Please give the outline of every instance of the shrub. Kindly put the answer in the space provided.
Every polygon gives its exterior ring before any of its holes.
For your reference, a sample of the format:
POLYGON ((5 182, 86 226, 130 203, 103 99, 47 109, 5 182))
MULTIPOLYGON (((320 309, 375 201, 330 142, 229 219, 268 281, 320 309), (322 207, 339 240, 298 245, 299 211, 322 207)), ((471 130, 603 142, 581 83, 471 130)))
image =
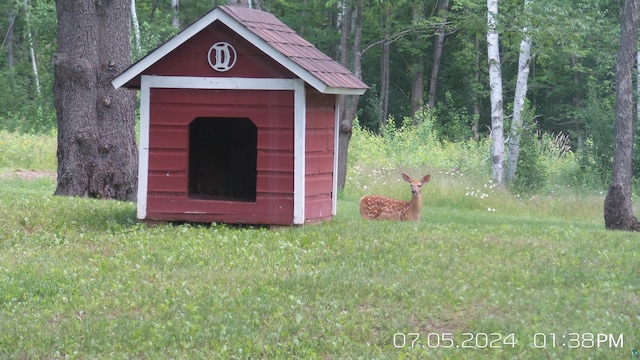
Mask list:
POLYGON ((540 144, 535 138, 536 135, 529 129, 524 130, 520 140, 520 153, 518 159, 516 177, 510 184, 511 189, 517 193, 526 194, 534 193, 543 188, 547 180, 547 170, 545 166, 540 144))
POLYGON ((612 168, 613 150, 613 145, 598 142, 589 137, 582 148, 578 150, 576 157, 577 165, 572 175, 573 180, 572 185, 585 188, 604 188, 610 181, 612 168))
POLYGON ((429 173, 433 174, 436 181, 432 181, 426 192, 442 194, 443 201, 452 201, 446 197, 454 192, 458 195, 464 196, 463 190, 465 186, 459 186, 455 184, 485 184, 490 181, 489 140, 457 142, 440 141, 434 126, 433 114, 426 110, 417 115, 418 124, 414 126, 411 118, 404 118, 400 127, 396 127, 393 119, 388 120, 379 135, 365 129, 356 121, 354 125, 352 137, 350 144, 348 165, 348 180, 345 187, 345 193, 358 196, 382 190, 391 196, 406 198, 405 188, 401 186, 400 172, 407 172, 416 177, 429 173), (394 183, 393 189, 398 193, 389 193, 389 183, 394 183))
MULTIPOLYGON (((478 141, 470 140, 453 142, 442 139, 435 126, 436 122, 433 112, 426 110, 417 115, 418 123, 414 126, 411 118, 404 118, 398 128, 392 118, 380 129, 379 135, 364 128, 355 120, 349 152, 347 192, 357 196, 374 191, 387 189, 371 189, 366 186, 383 186, 391 181, 400 183, 399 172, 408 172, 415 176, 420 176, 427 171, 435 175, 429 187, 441 193, 444 201, 452 201, 451 197, 464 197, 465 189, 475 189, 492 186, 491 177, 491 142, 489 138, 483 138, 478 141)), ((563 133, 552 134, 536 131, 531 125, 523 135, 521 141, 521 149, 517 177, 510 187, 513 192, 523 195, 531 195, 542 192, 551 193, 563 189, 579 187, 579 191, 584 192, 584 184, 589 184, 590 188, 599 191, 603 189, 601 174, 605 169, 586 166, 587 161, 592 164, 599 163, 594 159, 580 157, 593 153, 585 152, 574 153, 571 148, 569 136, 563 133)), ((587 147, 592 143, 588 140, 587 147)))
POLYGON ((438 104, 436 111, 437 113, 438 122, 436 122, 438 132, 441 136, 441 139, 454 142, 461 141, 466 141, 473 137, 472 126, 474 120, 473 118, 466 109, 455 106, 455 100, 450 92, 446 92, 444 101, 438 104))
POLYGON ((509 184, 510 189, 519 194, 531 194, 537 192, 545 186, 547 179, 547 164, 544 160, 544 150, 542 140, 543 137, 538 129, 534 119, 534 110, 527 105, 522 114, 524 121, 523 126, 520 130, 520 140, 519 149, 520 151, 517 163, 517 170, 514 178, 509 184))
POLYGON ((587 139, 583 147, 577 151, 577 159, 578 167, 573 175, 574 181, 573 185, 588 188, 603 188, 610 182, 610 178, 612 171, 612 163, 614 151, 614 136, 615 132, 614 128, 615 98, 611 97, 601 98, 591 89, 588 94, 588 98, 585 102, 584 108, 579 109, 577 116, 578 120, 584 122, 587 133, 587 139))

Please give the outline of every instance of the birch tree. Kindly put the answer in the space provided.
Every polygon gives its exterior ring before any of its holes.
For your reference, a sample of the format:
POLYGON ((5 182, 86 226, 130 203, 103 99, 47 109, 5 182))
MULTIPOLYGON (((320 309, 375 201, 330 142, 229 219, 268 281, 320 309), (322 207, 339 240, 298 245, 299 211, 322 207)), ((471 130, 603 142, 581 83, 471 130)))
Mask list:
POLYGON ((261 1, 259 0, 228 0, 228 5, 243 7, 261 10, 261 1))
POLYGON ((497 30, 498 0, 487 0, 487 47, 489 68, 491 120, 492 160, 492 175, 495 182, 499 185, 503 185, 504 181, 504 145, 503 122, 503 107, 502 80, 499 45, 499 35, 497 30))
POLYGON ((138 56, 141 55, 142 51, 140 39, 140 29, 136 8, 136 0, 131 0, 131 17, 133 32, 134 32, 135 48, 138 56))
POLYGON ((35 52, 33 39, 30 22, 30 9, 28 1, 25 1, 24 6, 26 23, 27 27, 27 34, 29 46, 30 57, 31 59, 32 69, 36 91, 37 96, 40 97, 41 91, 40 86, 40 82, 35 52))
POLYGON ((615 230, 640 231, 640 223, 633 214, 631 198, 633 139, 633 96, 632 73, 637 46, 638 14, 640 0, 625 0, 622 14, 620 39, 618 55, 616 62, 616 102, 615 125, 615 145, 611 185, 605 198, 604 207, 604 217, 606 229, 615 230))
MULTIPOLYGON (((524 110, 528 85, 528 80, 530 64, 531 39, 528 33, 528 29, 524 26, 523 31, 523 38, 520 43, 517 79, 514 98, 513 111, 509 141, 509 153, 507 167, 506 180, 510 181, 515 180, 520 150, 520 139, 522 134, 523 124, 522 114, 524 110)), ((526 11, 529 0, 525 0, 525 14, 526 11)))
POLYGON ((172 25, 175 29, 179 29, 180 27, 179 12, 179 0, 171 0, 172 18, 172 25))

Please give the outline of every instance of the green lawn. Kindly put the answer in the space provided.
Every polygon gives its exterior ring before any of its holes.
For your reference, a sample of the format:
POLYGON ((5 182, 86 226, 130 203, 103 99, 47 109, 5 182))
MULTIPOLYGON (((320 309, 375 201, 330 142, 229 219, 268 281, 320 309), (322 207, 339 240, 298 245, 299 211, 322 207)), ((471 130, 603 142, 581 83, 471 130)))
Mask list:
MULTIPOLYGON (((640 234, 604 231, 601 196, 540 197, 522 200, 491 192, 487 198, 444 184, 444 176, 434 176, 425 189, 423 219, 416 223, 369 222, 359 219, 356 202, 360 194, 348 193, 340 198, 338 215, 332 222, 301 227, 270 229, 252 227, 173 225, 150 227, 135 221, 135 204, 51 196, 56 185, 52 179, 0 179, 0 358, 21 359, 143 359, 256 359, 629 359, 640 346, 640 234)), ((400 182, 386 186, 409 191, 400 182)))

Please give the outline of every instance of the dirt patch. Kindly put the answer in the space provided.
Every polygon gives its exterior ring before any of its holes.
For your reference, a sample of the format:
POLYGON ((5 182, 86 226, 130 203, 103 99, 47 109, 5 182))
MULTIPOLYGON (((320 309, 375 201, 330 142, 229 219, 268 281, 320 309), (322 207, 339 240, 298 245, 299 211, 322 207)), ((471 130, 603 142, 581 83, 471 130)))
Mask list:
POLYGON ((16 178, 29 180, 32 179, 48 178, 56 180, 57 174, 55 172, 47 171, 25 170, 16 170, 9 173, 0 174, 0 179, 16 178))

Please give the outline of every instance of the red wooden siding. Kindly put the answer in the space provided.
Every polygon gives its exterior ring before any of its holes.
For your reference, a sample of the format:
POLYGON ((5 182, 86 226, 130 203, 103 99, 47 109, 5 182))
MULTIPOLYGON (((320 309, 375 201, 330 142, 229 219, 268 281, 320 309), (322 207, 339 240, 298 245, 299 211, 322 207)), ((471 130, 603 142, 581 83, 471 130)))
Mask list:
POLYGON ((151 95, 149 161, 147 204, 147 218, 154 219, 246 223, 293 224, 293 91, 225 90, 169 89, 152 88, 151 95), (189 155, 189 124, 198 117, 227 118, 249 118, 257 128, 257 163, 256 202, 188 198, 189 155))
POLYGON ((306 125, 306 137, 305 192, 305 221, 312 222, 331 218, 332 214, 333 166, 335 111, 335 104, 336 96, 317 93, 310 90, 307 94, 306 125))
MULTIPOLYGON (((159 75, 190 76, 236 77, 245 78, 296 78, 293 74, 238 35, 220 22, 215 22, 161 59, 144 71, 142 75, 152 74, 159 75), (237 55, 237 61, 233 68, 225 72, 219 72, 211 68, 208 62, 208 52, 212 45, 222 41, 227 42, 235 48, 237 55)), ((135 86, 139 86, 139 77, 137 77, 135 86)))
POLYGON ((271 14, 246 8, 221 6, 214 9, 189 27, 131 66, 112 81, 115 87, 140 88, 145 103, 140 107, 144 128, 148 127, 148 149, 140 149, 141 165, 149 168, 139 181, 138 217, 146 219, 289 225, 304 222, 313 222, 331 219, 336 196, 334 192, 335 110, 337 95, 362 93, 368 87, 346 69, 318 50, 271 14), (210 49, 219 42, 229 43, 235 50, 235 64, 226 71, 215 71, 210 64, 210 49), (265 83, 257 79, 264 79, 274 85, 285 85, 288 90, 254 90, 252 82, 265 83), (216 83, 237 90, 194 89, 189 87, 215 87, 216 83), (144 75, 158 76, 141 87, 141 80, 144 75))

